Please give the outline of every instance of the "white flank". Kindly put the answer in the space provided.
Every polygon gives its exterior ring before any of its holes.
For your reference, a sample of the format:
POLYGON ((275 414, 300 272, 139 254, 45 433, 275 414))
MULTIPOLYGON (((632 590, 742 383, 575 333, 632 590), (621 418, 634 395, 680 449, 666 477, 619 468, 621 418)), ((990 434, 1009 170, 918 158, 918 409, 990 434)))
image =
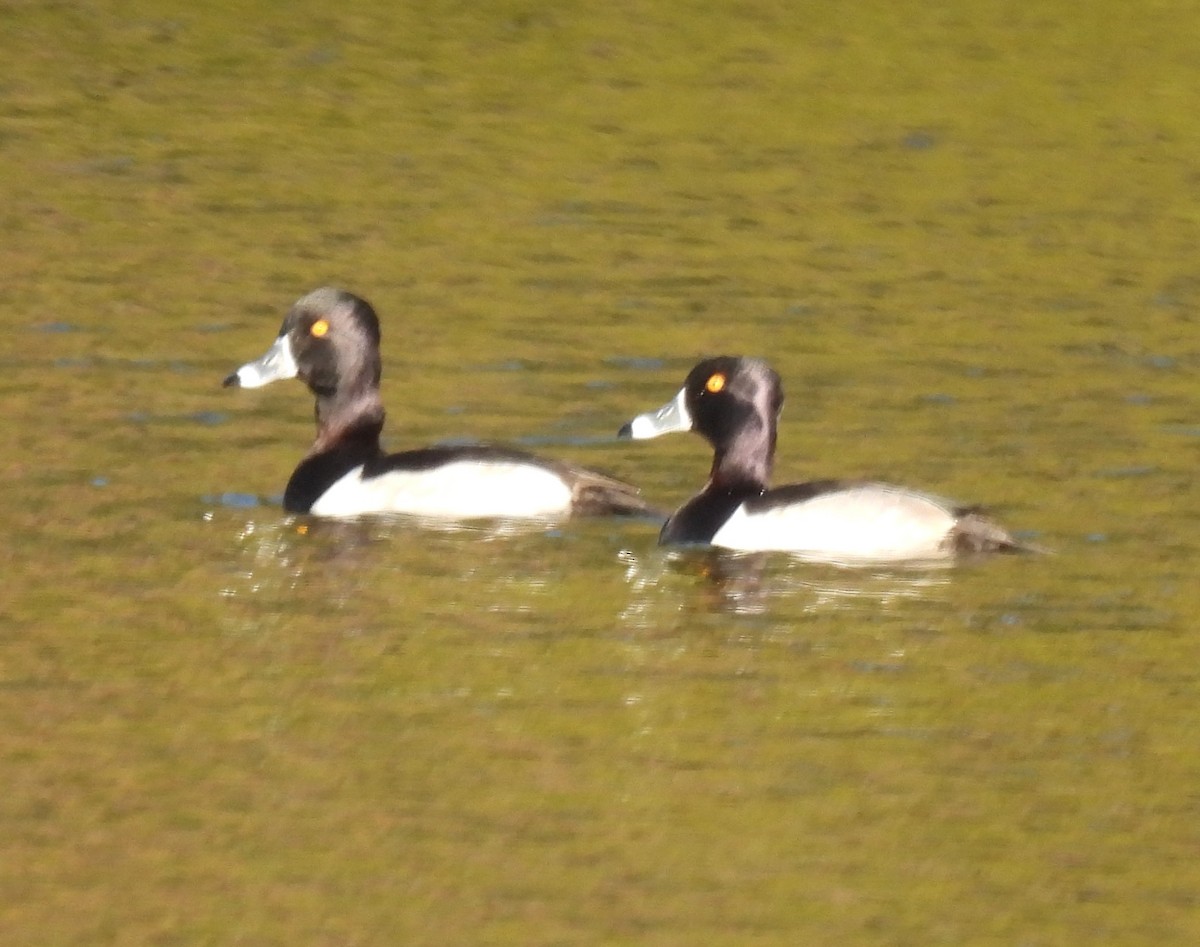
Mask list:
POLYGON ((533 465, 508 462, 488 462, 463 460, 420 471, 391 471, 380 476, 363 479, 361 467, 354 469, 332 485, 313 505, 311 512, 316 515, 333 517, 385 512, 452 519, 501 518, 541 518, 569 512, 572 498, 570 487, 552 471, 533 465))
POLYGON ((862 484, 762 512, 747 513, 745 505, 739 507, 713 538, 713 544, 730 549, 789 551, 808 557, 839 561, 894 561, 947 558, 953 553, 941 546, 956 521, 949 504, 939 498, 881 484, 862 484))

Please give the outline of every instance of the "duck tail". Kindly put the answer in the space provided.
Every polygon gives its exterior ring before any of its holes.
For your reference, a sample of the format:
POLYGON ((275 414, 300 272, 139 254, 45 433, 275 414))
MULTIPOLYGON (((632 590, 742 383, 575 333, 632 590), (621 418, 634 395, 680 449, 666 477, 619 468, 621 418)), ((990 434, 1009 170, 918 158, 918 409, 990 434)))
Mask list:
POLYGON ((578 514, 599 516, 616 515, 651 518, 661 521, 667 518, 666 512, 643 499, 638 488, 621 480, 584 468, 574 467, 571 471, 571 484, 573 499, 573 508, 578 514))
POLYGON ((1005 528, 987 516, 978 508, 967 508, 957 511, 957 521, 946 541, 956 553, 968 555, 986 553, 1025 554, 1046 554, 1047 549, 1018 540, 1005 528))

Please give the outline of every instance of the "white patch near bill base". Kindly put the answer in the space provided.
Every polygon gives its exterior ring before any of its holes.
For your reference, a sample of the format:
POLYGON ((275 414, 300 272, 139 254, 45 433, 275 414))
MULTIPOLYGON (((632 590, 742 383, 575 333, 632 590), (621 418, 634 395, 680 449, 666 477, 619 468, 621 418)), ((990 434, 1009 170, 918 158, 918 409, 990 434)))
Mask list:
POLYGON ((807 557, 841 561, 893 561, 948 558, 953 552, 941 547, 956 520, 948 503, 936 497, 882 484, 861 484, 762 512, 748 513, 743 503, 717 532, 712 541, 714 545, 737 550, 790 551, 807 557))
POLYGON ((297 377, 298 368, 288 335, 280 335, 262 357, 240 367, 236 373, 240 387, 250 389, 262 387, 275 381, 297 377))
POLYGON ((376 477, 362 478, 362 467, 356 468, 334 483, 311 507, 314 515, 333 517, 385 512, 451 519, 548 517, 569 512, 572 498, 571 489, 558 475, 547 469, 530 464, 463 460, 420 471, 391 471, 376 477))
POLYGON ((674 399, 653 412, 649 412, 636 416, 630 424, 630 436, 636 440, 653 438, 664 434, 691 430, 693 422, 687 407, 687 392, 685 387, 679 391, 674 399))

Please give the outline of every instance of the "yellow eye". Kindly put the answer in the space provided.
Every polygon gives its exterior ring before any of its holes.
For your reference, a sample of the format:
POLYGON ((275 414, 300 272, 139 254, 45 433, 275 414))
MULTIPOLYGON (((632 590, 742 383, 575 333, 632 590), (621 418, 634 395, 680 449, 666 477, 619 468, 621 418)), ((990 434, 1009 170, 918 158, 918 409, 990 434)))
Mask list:
POLYGON ((722 391, 726 384, 726 375, 718 372, 710 376, 705 384, 705 389, 709 392, 714 394, 722 391))
POLYGON ((329 330, 330 326, 328 321, 324 319, 319 319, 311 325, 310 332, 312 336, 319 338, 324 337, 329 330))

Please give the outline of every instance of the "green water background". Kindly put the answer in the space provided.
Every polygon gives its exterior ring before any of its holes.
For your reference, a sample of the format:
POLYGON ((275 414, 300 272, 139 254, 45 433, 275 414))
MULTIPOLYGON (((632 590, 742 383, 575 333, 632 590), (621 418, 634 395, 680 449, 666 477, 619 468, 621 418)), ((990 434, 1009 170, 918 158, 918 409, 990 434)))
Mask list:
POLYGON ((0 4, 0 262, 2 266, 0 521, 7 529, 0 611, 0 939, 13 944, 1193 944, 1200 933, 1200 683, 1197 676, 1198 220, 1200 16, 1186 3, 971 3, 431 4, 0 4), (327 282, 367 295, 383 315, 388 441, 394 448, 456 437, 508 441, 611 470, 669 507, 703 481, 705 446, 685 436, 632 446, 611 439, 622 421, 669 398, 696 357, 728 350, 769 356, 787 384, 778 476, 879 475, 992 507, 1056 555, 925 574, 847 573, 786 562, 666 556, 650 523, 566 523, 547 530, 431 532, 392 522, 321 529, 283 517, 276 497, 312 435, 311 402, 297 385, 222 392, 222 375, 265 348, 291 300, 327 282))

